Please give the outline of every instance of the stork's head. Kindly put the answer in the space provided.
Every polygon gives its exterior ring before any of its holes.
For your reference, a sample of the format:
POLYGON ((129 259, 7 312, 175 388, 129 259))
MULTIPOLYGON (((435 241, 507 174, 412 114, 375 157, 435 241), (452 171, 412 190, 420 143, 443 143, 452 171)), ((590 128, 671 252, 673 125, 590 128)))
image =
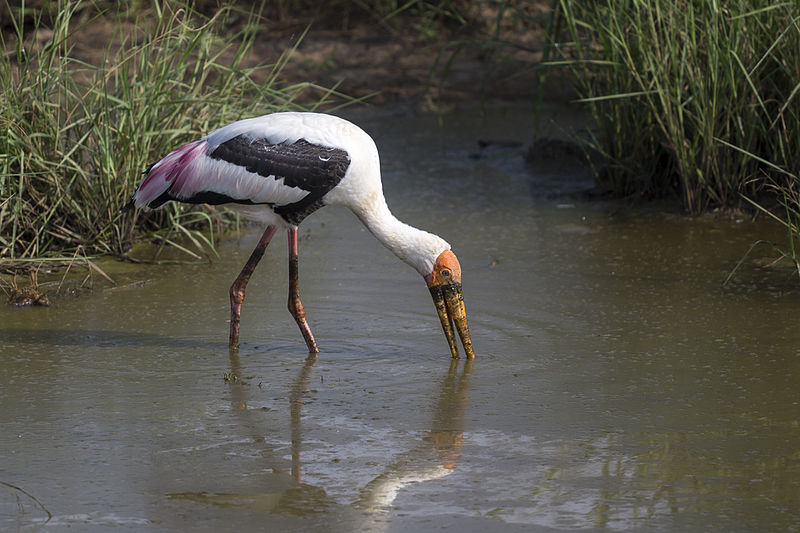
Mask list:
POLYGON ((454 253, 449 250, 444 250, 436 260, 432 272, 424 276, 430 291, 452 354, 453 358, 458 358, 458 350, 454 327, 461 339, 467 358, 471 359, 475 357, 469 332, 462 290, 460 265, 454 253))

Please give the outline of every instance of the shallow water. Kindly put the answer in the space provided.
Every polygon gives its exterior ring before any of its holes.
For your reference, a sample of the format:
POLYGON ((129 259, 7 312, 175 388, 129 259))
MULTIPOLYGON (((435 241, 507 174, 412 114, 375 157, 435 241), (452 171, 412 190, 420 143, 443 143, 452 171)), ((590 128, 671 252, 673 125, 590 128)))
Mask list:
POLYGON ((221 259, 202 265, 158 265, 120 269, 118 284, 145 279, 149 283, 60 299, 50 308, 0 309, 0 530, 239 530, 395 531, 452 529, 478 531, 587 529, 706 530, 796 530, 800 519, 800 412, 796 383, 800 375, 797 278, 788 270, 756 265, 773 252, 760 248, 725 287, 722 282, 756 238, 782 238, 773 226, 725 219, 691 219, 655 208, 585 200, 570 193, 588 185, 567 166, 525 167, 518 148, 487 150, 477 157, 476 138, 528 140, 530 109, 495 105, 483 116, 471 110, 439 118, 396 110, 374 111, 358 118, 382 148, 386 197, 399 218, 447 237, 460 259, 477 360, 451 362, 427 289, 415 273, 388 253, 344 209, 326 208, 301 226, 300 263, 303 300, 322 353, 311 360, 285 305, 287 278, 285 238, 275 239, 252 280, 244 308, 240 352, 227 351, 227 289, 258 238, 258 229, 220 245, 221 259))

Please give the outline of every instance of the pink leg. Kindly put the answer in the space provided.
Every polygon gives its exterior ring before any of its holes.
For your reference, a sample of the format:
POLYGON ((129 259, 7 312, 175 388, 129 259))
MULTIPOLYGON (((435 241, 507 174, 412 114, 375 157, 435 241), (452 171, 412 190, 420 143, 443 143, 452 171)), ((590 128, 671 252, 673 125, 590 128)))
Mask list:
POLYGON ((290 228, 288 231, 289 253, 289 289, 288 308, 298 325, 301 331, 310 353, 318 353, 319 351, 313 335, 307 322, 304 308, 300 300, 299 294, 298 277, 298 255, 297 228, 290 228))
POLYGON ((229 347, 237 347, 239 343, 239 333, 241 309, 244 299, 246 286, 256 266, 263 256, 266 248, 272 238, 277 231, 277 227, 269 224, 252 253, 250 257, 231 287, 230 292, 231 313, 229 347))

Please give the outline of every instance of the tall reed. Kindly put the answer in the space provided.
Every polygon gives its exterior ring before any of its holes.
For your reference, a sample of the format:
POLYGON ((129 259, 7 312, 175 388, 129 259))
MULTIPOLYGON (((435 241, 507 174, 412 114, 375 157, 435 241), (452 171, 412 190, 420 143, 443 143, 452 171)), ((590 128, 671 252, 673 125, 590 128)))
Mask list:
MULTIPOLYGON (((68 253, 79 246, 90 253, 124 253, 138 231, 162 228, 162 238, 170 240, 169 234, 183 233, 197 240, 210 239, 187 229, 193 223, 211 220, 207 214, 174 206, 149 214, 120 215, 120 209, 129 198, 148 163, 184 142, 232 120, 274 110, 301 107, 294 101, 311 84, 281 85, 280 76, 287 54, 266 66, 252 63, 252 46, 260 31, 258 12, 244 13, 245 22, 234 31, 229 19, 243 15, 227 8, 208 19, 193 11, 190 2, 155 2, 127 33, 116 35, 116 47, 110 43, 99 66, 75 60, 70 47, 90 10, 86 2, 61 0, 51 28, 52 36, 40 47, 25 40, 43 30, 40 16, 27 29, 24 2, 14 21, 15 34, 10 42, 3 42, 0 58, 0 262, 68 253)), ((330 99, 335 93, 322 91, 314 107, 330 99)))
POLYGON ((800 99, 797 94, 800 87, 800 6, 795 2, 773 2, 766 0, 733 0, 728 2, 689 0, 635 0, 583 2, 572 0, 556 0, 551 49, 561 54, 552 64, 568 65, 576 75, 582 102, 589 106, 598 126, 596 148, 608 158, 602 179, 619 194, 663 195, 678 192, 688 212, 696 213, 709 206, 729 206, 760 193, 768 183, 787 184, 788 175, 775 169, 796 169, 800 163, 800 99))

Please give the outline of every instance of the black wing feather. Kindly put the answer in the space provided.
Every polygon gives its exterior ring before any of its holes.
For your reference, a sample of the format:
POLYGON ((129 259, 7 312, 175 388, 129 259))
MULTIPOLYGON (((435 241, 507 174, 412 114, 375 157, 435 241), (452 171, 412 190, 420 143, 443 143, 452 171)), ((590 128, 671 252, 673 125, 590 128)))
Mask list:
POLYGON ((344 175, 349 165, 350 159, 346 151, 336 148, 330 148, 313 144, 301 139, 291 144, 271 144, 264 139, 250 139, 245 135, 240 135, 221 144, 208 154, 211 158, 224 160, 230 163, 245 167, 248 171, 267 177, 272 176, 283 178, 286 185, 309 191, 322 190, 328 191, 337 185, 344 175))
POLYGON ((274 206, 274 211, 292 224, 296 224, 323 205, 321 198, 338 184, 344 176, 350 164, 349 154, 345 150, 313 144, 302 138, 293 143, 285 143, 273 144, 264 139, 253 139, 243 134, 224 142, 207 155, 212 158, 219 159, 246 168, 249 172, 266 177, 284 178, 284 185, 300 188, 310 193, 298 202, 282 206, 274 206))

